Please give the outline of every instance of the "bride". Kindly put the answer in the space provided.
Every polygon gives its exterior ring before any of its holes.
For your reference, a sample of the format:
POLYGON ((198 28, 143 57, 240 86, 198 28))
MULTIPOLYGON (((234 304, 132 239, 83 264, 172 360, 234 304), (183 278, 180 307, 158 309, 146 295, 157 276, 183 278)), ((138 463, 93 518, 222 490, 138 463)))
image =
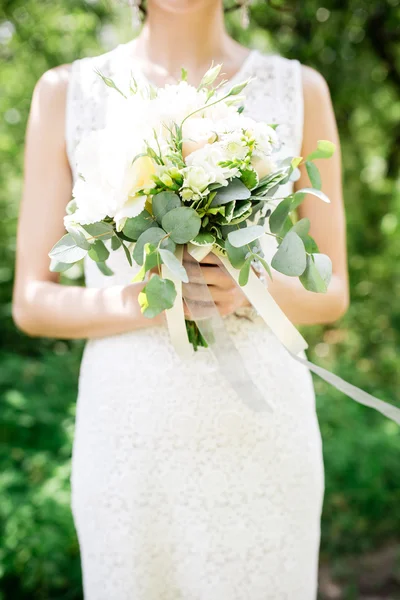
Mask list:
MULTIPOLYGON (((189 82, 197 85, 212 61, 223 64, 224 76, 230 84, 252 77, 247 92, 246 111, 257 120, 279 123, 286 156, 308 155, 322 138, 339 144, 328 87, 320 74, 296 61, 242 47, 226 34, 223 0, 147 0, 144 26, 138 38, 97 57, 86 57, 50 70, 41 77, 34 91, 26 138, 24 191, 19 223, 16 278, 12 311, 16 324, 29 335, 88 339, 81 364, 72 468, 72 508, 81 550, 85 599, 93 600, 315 600, 324 480, 320 434, 310 373, 300 364, 292 360, 259 317, 246 315, 246 298, 233 281, 206 258, 201 268, 218 309, 253 378, 275 408, 274 413, 253 413, 221 378, 208 351, 198 352, 193 360, 182 363, 172 348, 163 316, 150 320, 141 315, 137 298, 144 283, 129 284, 135 271, 118 250, 111 255, 112 278, 103 276, 92 261, 85 262, 86 288, 59 285, 57 275, 49 271, 48 251, 63 233, 63 217, 76 176, 75 149, 83 135, 104 125, 107 115, 109 92, 94 70, 117 79, 133 74, 139 84, 152 83, 158 86, 177 81, 183 64, 189 72, 189 82)), ((307 197, 299 212, 311 220, 313 237, 333 262, 333 280, 326 295, 309 293, 297 281, 275 273, 268 289, 294 324, 330 323, 347 310, 348 290, 339 150, 333 159, 320 163, 324 191, 332 198, 330 206, 307 197)), ((295 187, 309 186, 305 171, 295 187)))

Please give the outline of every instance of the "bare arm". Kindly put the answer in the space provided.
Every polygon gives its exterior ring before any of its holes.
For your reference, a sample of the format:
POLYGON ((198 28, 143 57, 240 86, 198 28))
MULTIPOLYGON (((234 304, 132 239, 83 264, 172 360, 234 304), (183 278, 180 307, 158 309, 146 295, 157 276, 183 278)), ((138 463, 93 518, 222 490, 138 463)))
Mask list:
POLYGON ((143 283, 124 286, 115 286, 103 289, 87 289, 76 286, 63 286, 58 283, 58 274, 50 273, 48 252, 64 233, 63 220, 66 205, 71 197, 72 185, 71 174, 66 154, 64 129, 65 117, 65 104, 69 73, 69 65, 63 65, 45 73, 35 87, 26 134, 24 173, 24 189, 18 226, 16 272, 13 297, 13 318, 18 327, 29 335, 68 338, 84 338, 111 335, 158 323, 163 317, 150 320, 142 316, 137 300, 140 291, 144 287, 143 283))
MULTIPOLYGON (((331 200, 331 204, 326 204, 311 196, 307 196, 300 208, 300 217, 308 217, 311 222, 311 234, 317 242, 320 250, 331 258, 333 265, 333 276, 327 294, 319 294, 306 291, 298 280, 274 272, 274 280, 269 282, 269 290, 291 321, 296 324, 312 324, 333 322, 343 315, 348 306, 349 296, 346 254, 345 221, 342 192, 340 144, 328 87, 322 76, 311 68, 303 67, 304 109, 304 126, 302 156, 304 157, 316 148, 318 139, 326 139, 335 143, 337 149, 332 159, 315 161, 320 171, 322 180, 322 188, 331 200)), ((303 166, 301 177, 296 184, 296 189, 310 186, 310 182, 303 166)))

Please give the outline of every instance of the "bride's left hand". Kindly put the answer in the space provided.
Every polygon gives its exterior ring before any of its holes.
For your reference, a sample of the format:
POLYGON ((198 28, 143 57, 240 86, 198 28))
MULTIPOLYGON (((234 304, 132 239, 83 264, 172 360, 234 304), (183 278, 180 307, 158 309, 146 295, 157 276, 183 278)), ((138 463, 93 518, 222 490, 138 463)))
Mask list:
MULTIPOLYGON (((200 263, 202 273, 205 283, 207 284, 212 297, 221 315, 224 316, 234 313, 238 308, 251 305, 240 287, 227 272, 219 258, 210 252, 200 263)), ((185 285, 185 295, 194 300, 201 300, 201 286, 194 282, 185 285)), ((183 264, 188 266, 188 270, 190 274, 190 264, 196 261, 185 251, 183 264)))

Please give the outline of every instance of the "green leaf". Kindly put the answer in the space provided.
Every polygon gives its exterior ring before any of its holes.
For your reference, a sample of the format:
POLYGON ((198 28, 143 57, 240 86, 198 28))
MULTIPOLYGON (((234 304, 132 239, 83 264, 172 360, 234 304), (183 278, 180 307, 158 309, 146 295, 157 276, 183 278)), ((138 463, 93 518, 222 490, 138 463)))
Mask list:
POLYGON ((312 188, 303 188, 295 193, 295 197, 299 194, 308 194, 313 195, 317 197, 326 203, 330 203, 330 201, 328 197, 325 193, 318 189, 312 188))
POLYGON ((248 257, 243 265, 240 270, 238 281, 240 286, 245 286, 248 282, 250 271, 252 259, 252 255, 248 257))
POLYGON ((317 245, 314 239, 309 235, 305 236, 307 237, 302 238, 305 246, 306 252, 310 254, 316 253, 320 252, 317 245))
POLYGON ((248 244, 264 235, 265 231, 263 227, 258 225, 254 225, 249 227, 243 228, 233 231, 228 234, 228 239, 231 244, 237 248, 248 244))
POLYGON ((81 229, 80 226, 70 224, 66 226, 66 228, 68 232, 72 237, 77 245, 81 248, 85 250, 89 250, 90 248, 90 244, 87 240, 86 236, 85 235, 81 229))
POLYGON ((325 283, 328 289, 332 276, 332 262, 329 256, 321 253, 317 253, 312 255, 314 262, 321 276, 325 283))
POLYGON ((173 241, 166 237, 166 233, 163 229, 156 227, 152 227, 143 232, 137 241, 134 248, 133 253, 133 258, 138 265, 143 265, 144 261, 144 247, 146 243, 153 244, 157 246, 164 237, 163 243, 163 247, 165 247, 173 252, 175 251, 175 245, 173 241))
POLYGON ((97 239, 92 245, 88 253, 90 258, 96 262, 102 262, 106 261, 110 254, 103 241, 97 239))
POLYGON ((256 257, 260 262, 261 263, 271 279, 271 280, 273 279, 272 272, 270 266, 266 261, 264 258, 259 255, 256 255, 256 257))
POLYGON ((129 218, 126 221, 122 231, 124 235, 133 241, 137 241, 141 234, 148 229, 152 227, 157 227, 157 224, 155 220, 147 210, 143 210, 140 214, 135 217, 129 218))
POLYGON ((305 270, 300 279, 303 286, 309 291, 320 293, 326 293, 328 288, 332 273, 332 263, 328 256, 321 254, 314 254, 310 256, 307 256, 307 265, 305 270))
POLYGON ((138 298, 142 313, 149 318, 153 318, 165 310, 172 308, 176 297, 176 290, 173 282, 167 279, 162 279, 157 275, 153 275, 140 294, 138 298))
POLYGON ((317 189, 320 190, 322 185, 321 178, 319 171, 315 164, 311 162, 307 161, 306 160, 305 164, 308 175, 312 186, 317 189))
POLYGON ((146 243, 144 246, 145 257, 144 264, 144 268, 145 272, 150 270, 161 264, 161 260, 159 254, 159 250, 155 244, 146 243))
POLYGON ((308 218, 304 218, 295 223, 291 229, 291 231, 294 231, 303 241, 303 243, 308 236, 308 235, 310 227, 310 221, 308 218))
POLYGON ((111 247, 114 252, 116 250, 120 247, 122 243, 120 239, 117 235, 114 235, 111 239, 111 247))
POLYGON ((304 244, 300 237, 294 232, 290 231, 284 238, 272 260, 271 264, 273 268, 282 273, 289 276, 300 276, 304 271, 306 267, 306 262, 307 256, 305 251, 304 244))
POLYGON ((189 279, 186 271, 182 264, 176 257, 173 253, 168 250, 160 249, 159 253, 164 263, 169 270, 179 279, 184 283, 188 283, 189 279))
POLYGON ((229 182, 228 186, 219 188, 218 187, 217 192, 211 204, 212 207, 219 206, 225 204, 234 200, 247 200, 251 196, 251 192, 241 180, 236 177, 229 182))
POLYGON ((302 157, 293 157, 291 160, 290 165, 293 170, 294 170, 299 166, 303 159, 302 157))
POLYGON ((214 243, 215 241, 215 236, 210 233, 206 232, 200 232, 192 241, 191 239, 191 243, 197 246, 206 246, 214 243))
POLYGON ((272 214, 269 219, 269 226, 272 233, 277 234, 280 232, 291 209, 292 202, 292 198, 293 197, 289 196, 279 203, 272 214))
POLYGON ((101 238, 103 241, 111 238, 114 234, 114 229, 112 225, 108 223, 102 222, 84 225, 83 224, 83 228, 94 238, 101 238))
POLYGON ((334 154, 336 147, 332 142, 325 140, 319 140, 317 143, 317 149, 309 154, 305 160, 310 161, 316 159, 330 158, 334 154))
POLYGON ((128 249, 126 245, 121 241, 122 247, 125 253, 127 259, 130 266, 132 266, 132 258, 131 253, 128 249))
POLYGON ((246 220, 252 215, 252 211, 251 208, 246 212, 242 214, 238 217, 235 217, 235 214, 229 224, 232 225, 236 225, 241 223, 246 220))
POLYGON ((152 203, 152 210, 155 217, 160 224, 165 214, 173 209, 177 208, 181 206, 181 201, 178 195, 173 192, 163 191, 153 196, 152 203))
POLYGON ((241 268, 245 262, 247 254, 248 254, 249 250, 247 246, 241 247, 236 247, 231 244, 228 238, 225 242, 225 249, 227 253, 229 259, 233 267, 237 269, 241 268))
POLYGON ((241 180, 249 190, 252 190, 258 186, 259 182, 259 178, 257 173, 254 168, 250 168, 244 171, 243 171, 240 178, 241 180))
POLYGON ((114 275, 114 272, 109 268, 105 262, 96 262, 97 265, 102 274, 106 276, 110 276, 114 275))
POLYGON ((53 247, 49 253, 50 258, 56 259, 58 263, 65 263, 69 264, 74 263, 83 258, 87 254, 87 250, 79 247, 76 243, 72 236, 68 233, 61 238, 53 247))
POLYGON ((169 233, 172 240, 179 244, 187 243, 197 236, 200 230, 201 224, 201 219, 194 209, 187 207, 179 207, 168 212, 162 219, 162 227, 169 233))
POLYGON ((236 201, 235 203, 235 207, 233 213, 232 220, 235 219, 235 220, 239 218, 245 214, 250 210, 252 210, 253 207, 252 202, 248 201, 236 201))
POLYGON ((54 258, 51 258, 49 270, 52 272, 63 272, 72 267, 71 263, 65 263, 61 262, 54 258))
POLYGON ((300 191, 296 191, 294 195, 293 196, 292 205, 292 209, 293 211, 297 209, 302 203, 304 200, 306 196, 306 194, 300 191))

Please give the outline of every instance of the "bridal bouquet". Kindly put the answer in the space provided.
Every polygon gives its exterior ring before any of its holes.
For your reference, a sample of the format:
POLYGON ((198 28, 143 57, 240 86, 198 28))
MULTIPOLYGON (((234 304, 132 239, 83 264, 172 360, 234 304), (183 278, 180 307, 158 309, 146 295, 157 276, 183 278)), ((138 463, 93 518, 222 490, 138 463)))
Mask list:
MULTIPOLYGON (((310 223, 308 219, 295 220, 295 212, 307 193, 329 203, 321 188, 321 180, 314 159, 330 157, 335 149, 331 142, 320 141, 315 151, 305 158, 288 156, 277 158, 280 147, 276 127, 245 117, 242 92, 248 81, 225 90, 225 83, 215 86, 221 65, 210 67, 197 89, 187 83, 187 74, 183 69, 180 83, 156 90, 150 86, 140 90, 133 79, 128 92, 120 91, 114 81, 98 73, 106 85, 117 90, 117 104, 105 128, 83 137, 76 151, 78 176, 64 221, 67 233, 50 251, 52 271, 63 271, 88 254, 105 276, 113 274, 107 263, 110 251, 123 250, 130 265, 134 262, 141 267, 134 281, 147 280, 138 300, 144 315, 151 318, 173 307, 176 300, 176 282, 188 282, 188 275, 182 263, 180 250, 184 244, 192 256, 200 261, 210 252, 216 253, 236 271, 238 284, 246 287, 253 267, 263 267, 272 278, 271 267, 287 276, 298 277, 305 288, 314 292, 326 292, 331 275, 331 260, 319 252, 316 244, 309 234, 310 223), (277 199, 279 187, 299 177, 298 167, 304 162, 312 186, 277 199), (269 264, 262 250, 262 239, 272 235, 276 241, 276 252, 269 264)), ((186 321, 189 338, 194 347, 207 344, 193 321, 186 321)))

